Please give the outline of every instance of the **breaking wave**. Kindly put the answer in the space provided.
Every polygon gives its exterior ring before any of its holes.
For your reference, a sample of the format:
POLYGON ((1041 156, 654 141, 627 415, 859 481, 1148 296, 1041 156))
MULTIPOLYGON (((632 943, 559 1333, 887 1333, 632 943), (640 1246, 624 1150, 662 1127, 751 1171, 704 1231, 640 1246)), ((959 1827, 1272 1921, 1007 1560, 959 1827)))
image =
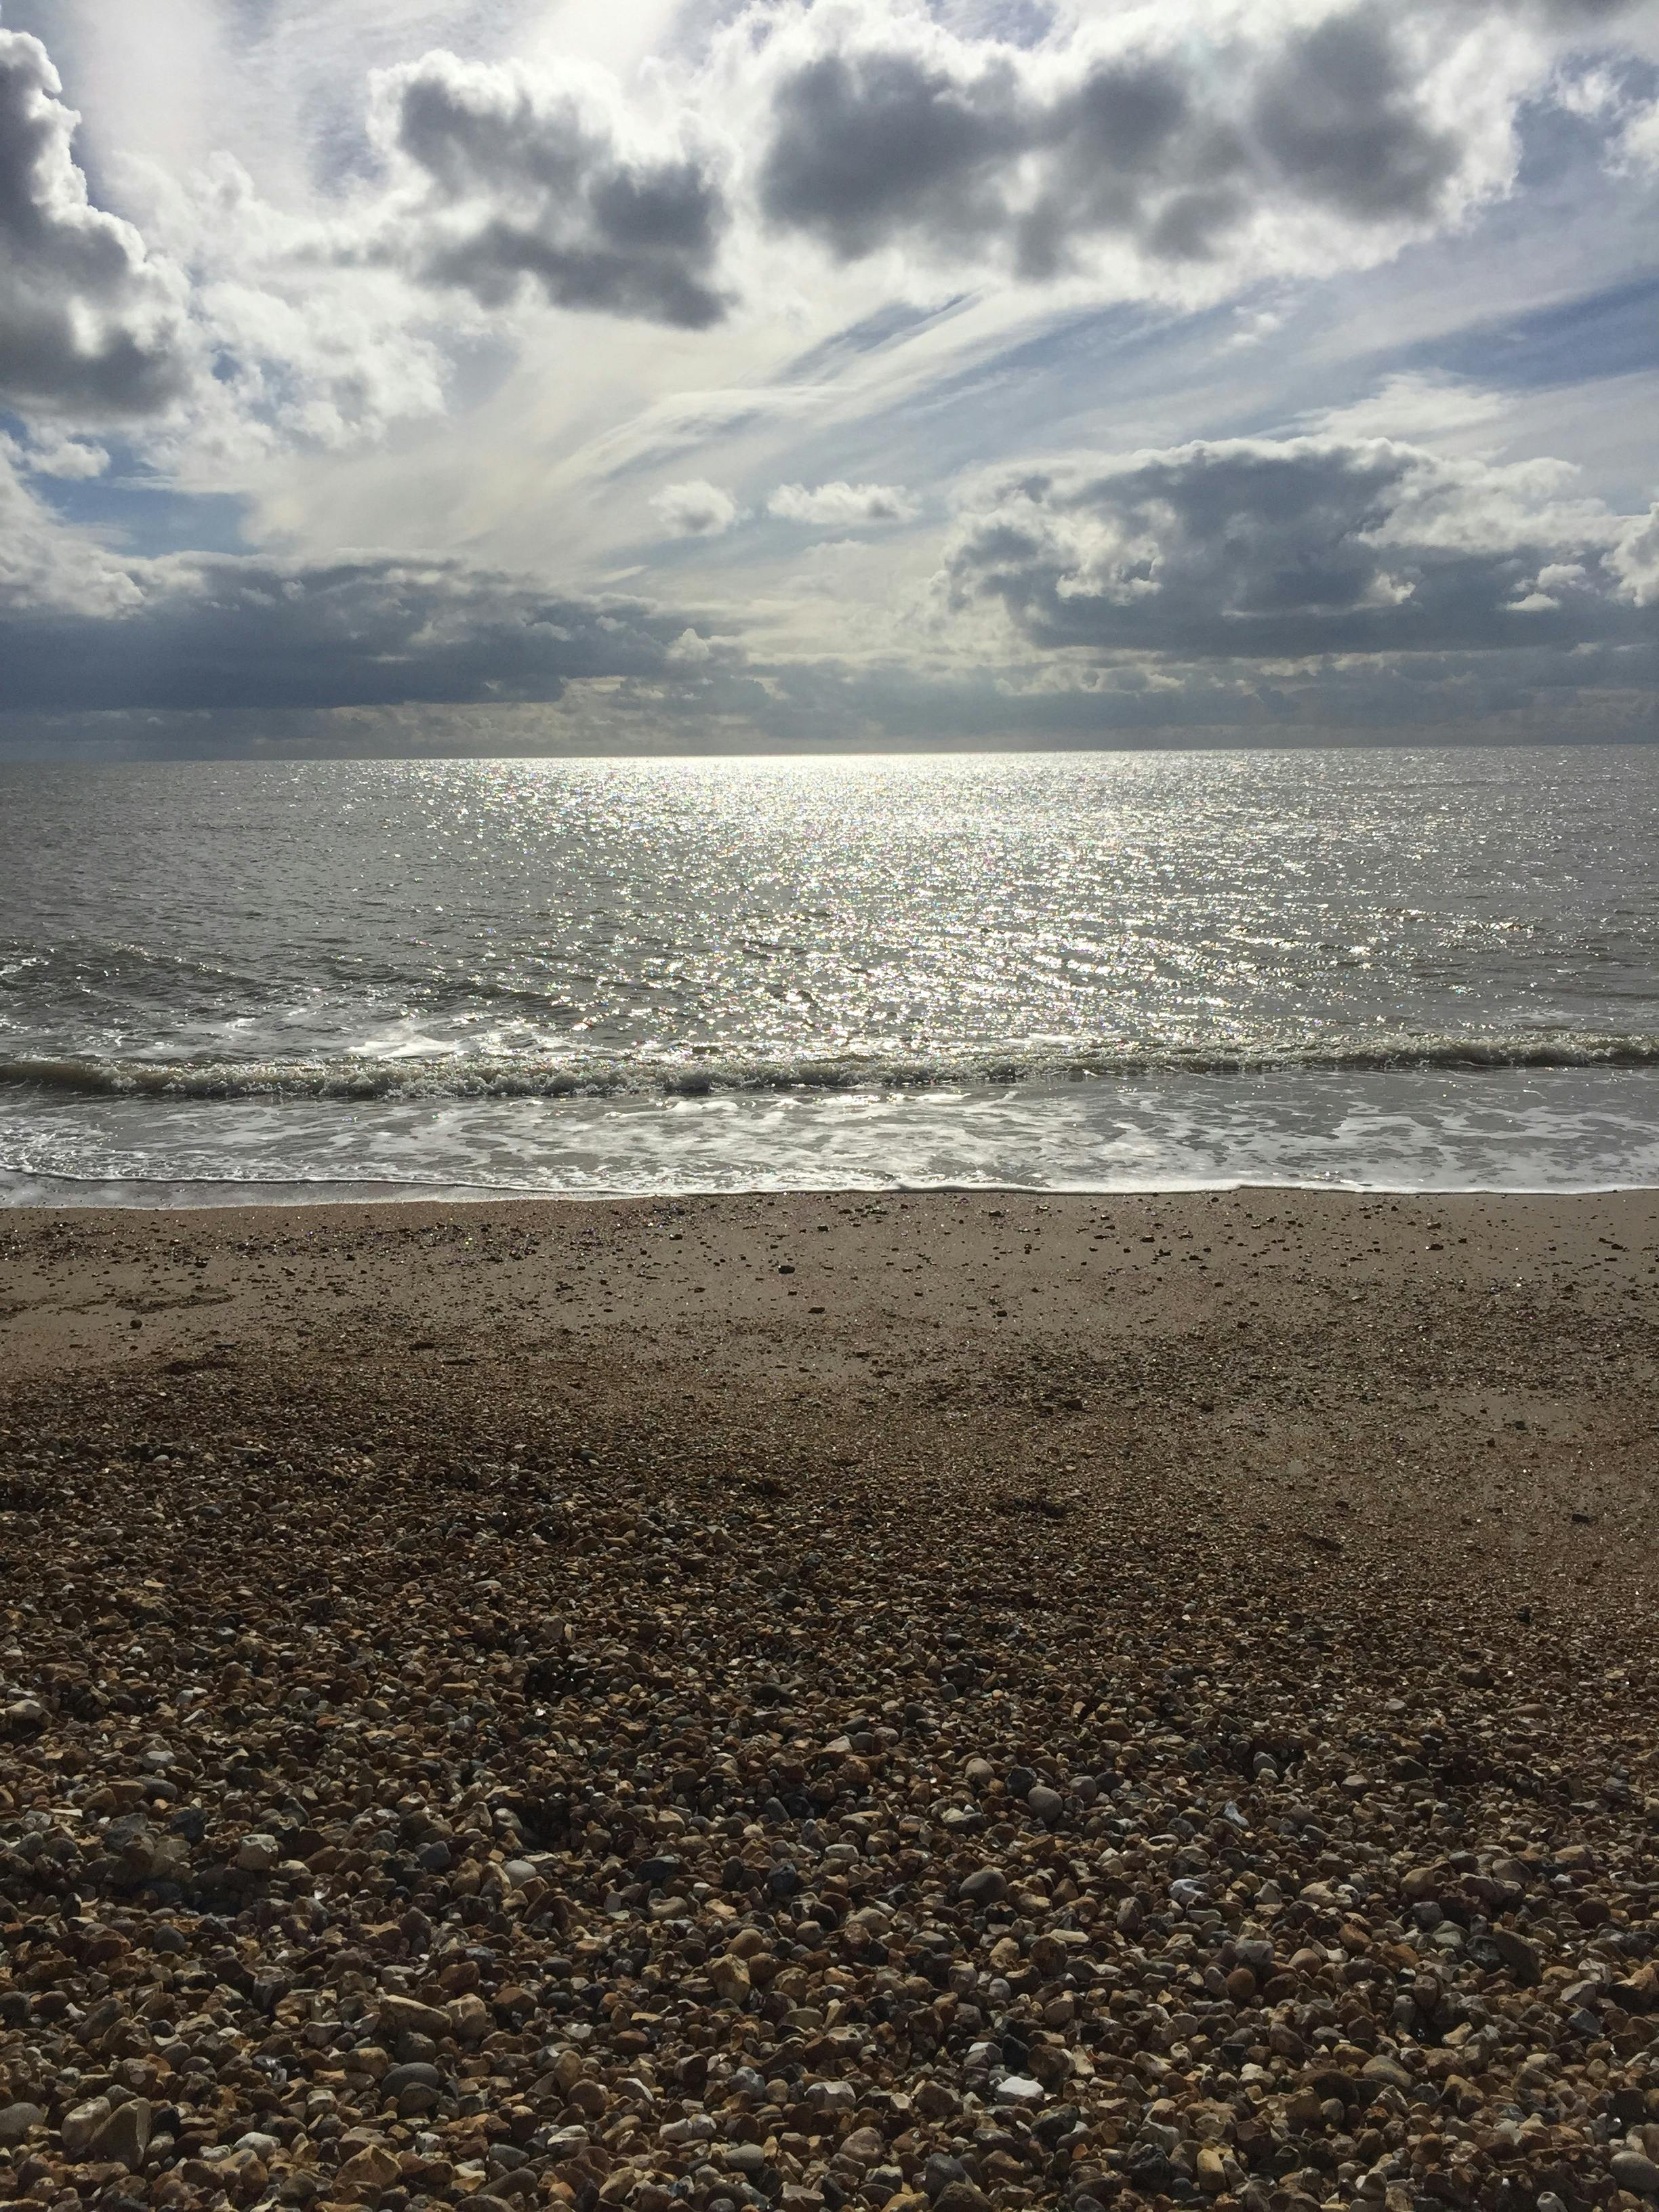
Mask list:
POLYGON ((1500 1036, 1395 1036, 1341 1042, 1302 1042, 1219 1050, 1034 1046, 1000 1049, 966 1047, 909 1054, 879 1051, 824 1056, 743 1054, 562 1057, 471 1054, 375 1059, 362 1054, 308 1060, 208 1060, 34 1056, 0 1057, 0 1083, 68 1096, 194 1099, 394 1100, 550 1099, 611 1096, 696 1097, 722 1092, 907 1091, 1066 1080, 1159 1079, 1178 1074, 1238 1076, 1304 1071, 1340 1074, 1645 1067, 1659 1066, 1659 1035, 1526 1031, 1500 1036))

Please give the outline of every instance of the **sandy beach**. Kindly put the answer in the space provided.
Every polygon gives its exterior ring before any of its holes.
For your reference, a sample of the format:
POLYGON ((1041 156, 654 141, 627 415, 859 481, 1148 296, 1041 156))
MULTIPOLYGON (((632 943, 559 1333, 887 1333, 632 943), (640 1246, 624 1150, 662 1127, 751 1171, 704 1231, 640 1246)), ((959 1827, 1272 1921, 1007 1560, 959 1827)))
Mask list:
POLYGON ((1659 1197, 1394 1199, 1278 1190, 1138 1199, 909 1196, 10 1215, 0 1224, 0 1503, 7 1737, 0 1794, 0 2195, 42 2203, 738 2206, 1218 2203, 1262 2212, 1650 2204, 1659 2186, 1659 1637, 1655 1632, 1659 1197))

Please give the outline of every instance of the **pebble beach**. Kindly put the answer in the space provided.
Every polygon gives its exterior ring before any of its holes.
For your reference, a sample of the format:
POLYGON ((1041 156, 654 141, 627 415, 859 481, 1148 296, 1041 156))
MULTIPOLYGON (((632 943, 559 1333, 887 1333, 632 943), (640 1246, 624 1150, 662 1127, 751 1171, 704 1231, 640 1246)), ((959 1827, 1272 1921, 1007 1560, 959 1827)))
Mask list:
POLYGON ((0 2202, 58 2211, 363 2207, 380 2212, 1020 2207, 1237 2212, 1650 2212, 1659 2201, 1658 1198, 1369 1198, 1277 1189, 1129 1199, 951 1195, 10 1215, 0 1237, 0 2202))

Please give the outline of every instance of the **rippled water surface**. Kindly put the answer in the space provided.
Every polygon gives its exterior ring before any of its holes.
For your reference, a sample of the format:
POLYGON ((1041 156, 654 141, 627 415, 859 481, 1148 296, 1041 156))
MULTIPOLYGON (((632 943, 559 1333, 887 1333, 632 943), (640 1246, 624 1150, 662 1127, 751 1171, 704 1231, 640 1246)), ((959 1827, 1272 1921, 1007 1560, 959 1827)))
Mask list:
POLYGON ((717 1179, 870 1179, 1056 1181, 1120 1176, 1124 1129, 1150 1131, 1136 1171, 1153 1182, 1261 1173, 1356 1181, 1382 1173, 1358 1127, 1406 1081, 1426 1146, 1466 1114, 1558 1124, 1542 1180, 1568 1182, 1572 1158, 1640 1181, 1659 1066, 1659 747, 1514 751, 1048 756, 814 761, 399 763, 8 769, 0 775, 0 1162, 16 1187, 46 1177, 637 1188, 717 1179), (1274 1138, 1306 1114, 1354 1133, 1311 1168, 1274 1138))

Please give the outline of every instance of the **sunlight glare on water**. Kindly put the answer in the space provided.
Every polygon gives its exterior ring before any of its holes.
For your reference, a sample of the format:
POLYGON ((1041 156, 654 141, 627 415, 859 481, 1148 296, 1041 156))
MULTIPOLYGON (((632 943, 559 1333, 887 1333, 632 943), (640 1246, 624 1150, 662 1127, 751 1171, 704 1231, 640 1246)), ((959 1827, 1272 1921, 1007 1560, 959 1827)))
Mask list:
MULTIPOLYGON (((176 1156, 184 1104, 198 1106, 191 1158, 228 1143, 231 1107, 617 1098, 957 1089, 965 1118, 986 1088, 1091 1073, 1121 1084, 1230 1072, 1647 1068, 1659 1059, 1659 748, 1547 751, 1355 751, 669 761, 455 761, 37 769, 0 775, 0 1108, 10 1166, 99 1154, 91 1109, 166 1107, 176 1156)), ((145 1157, 134 1122, 122 1157, 145 1157)))

